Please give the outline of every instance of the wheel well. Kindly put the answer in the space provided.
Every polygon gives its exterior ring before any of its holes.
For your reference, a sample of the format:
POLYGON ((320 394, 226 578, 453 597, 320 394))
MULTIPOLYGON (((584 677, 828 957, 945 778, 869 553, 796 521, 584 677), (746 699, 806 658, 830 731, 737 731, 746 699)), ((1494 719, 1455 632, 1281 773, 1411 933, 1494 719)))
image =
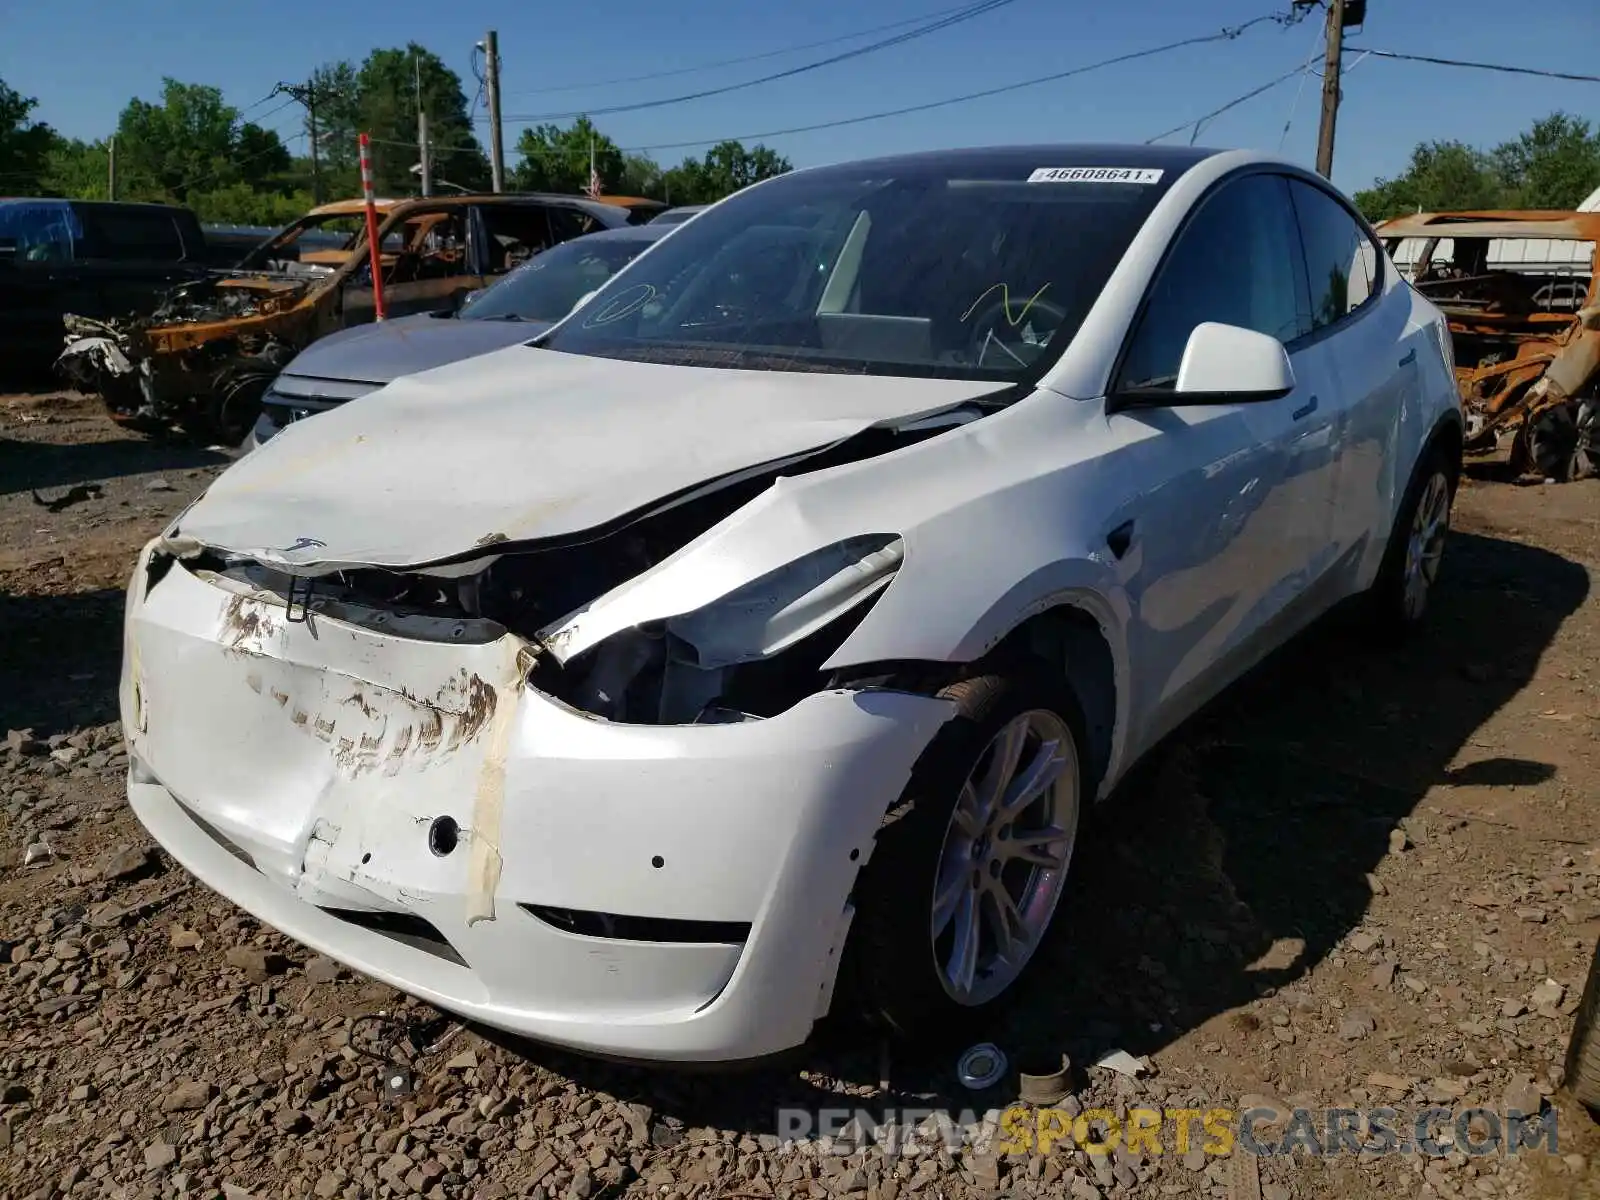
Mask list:
POLYGON ((1117 703, 1115 664, 1111 648, 1099 622, 1087 611, 1069 602, 1046 610, 1022 622, 999 643, 989 657, 1007 656, 1020 653, 1038 659, 1061 671, 1076 696, 1085 721, 1092 778, 1097 781, 1103 778, 1109 764, 1116 725, 1117 703))
POLYGON ((1074 694, 1084 719, 1090 775, 1097 785, 1109 767, 1116 729, 1117 701, 1115 660, 1100 622, 1085 609, 1069 602, 1046 609, 1021 622, 977 660, 962 662, 914 660, 880 661, 839 669, 829 677, 828 686, 852 688, 881 686, 933 694, 950 683, 992 669, 1015 667, 1024 662, 1041 663, 1060 673, 1074 694))
POLYGON ((1463 428, 1460 420, 1453 416, 1447 416, 1438 423, 1430 436, 1424 451, 1425 456, 1437 449, 1444 453, 1450 477, 1452 489, 1459 483, 1462 469, 1464 438, 1463 428))

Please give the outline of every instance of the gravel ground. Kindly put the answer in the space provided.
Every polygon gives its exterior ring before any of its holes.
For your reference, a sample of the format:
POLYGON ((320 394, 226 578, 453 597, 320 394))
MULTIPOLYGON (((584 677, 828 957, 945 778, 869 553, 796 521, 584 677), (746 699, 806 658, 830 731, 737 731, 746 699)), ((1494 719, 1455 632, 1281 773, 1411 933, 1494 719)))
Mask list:
POLYGON ((227 464, 223 454, 133 439, 103 420, 92 402, 63 393, 0 398, 0 1194, 7 1197, 1229 1197, 1230 1200, 1424 1196, 1600 1196, 1600 1134, 1560 1089, 1561 1064, 1590 951, 1600 934, 1600 484, 1519 487, 1477 476, 1463 490, 1434 625, 1400 653, 1377 653, 1333 621, 1290 647, 1174 738, 1097 820, 1082 844, 1057 935, 1042 956, 1033 987, 992 1030, 1017 1064, 1123 1049, 1142 1061, 1137 1076, 1081 1069, 1064 1110, 1271 1109, 1257 1138, 1284 1133, 1292 1109, 1392 1107, 1409 1116, 1430 1106, 1553 1112, 1558 1152, 1274 1156, 1205 1154, 1199 1132, 1181 1154, 1173 1129, 1160 1152, 1089 1155, 1069 1138, 1047 1153, 1006 1153, 983 1129, 954 1151, 789 1143, 779 1109, 946 1110, 972 1114, 1007 1108, 1016 1091, 964 1092, 947 1055, 888 1059, 860 1032, 824 1031, 793 1064, 740 1074, 666 1073, 593 1062, 448 1026, 442 1044, 386 1050, 413 1069, 414 1091, 390 1100, 374 1057, 397 1015, 426 1044, 437 1013, 318 959, 242 914, 164 858, 124 807, 125 759, 115 718, 122 588, 138 547, 227 464))

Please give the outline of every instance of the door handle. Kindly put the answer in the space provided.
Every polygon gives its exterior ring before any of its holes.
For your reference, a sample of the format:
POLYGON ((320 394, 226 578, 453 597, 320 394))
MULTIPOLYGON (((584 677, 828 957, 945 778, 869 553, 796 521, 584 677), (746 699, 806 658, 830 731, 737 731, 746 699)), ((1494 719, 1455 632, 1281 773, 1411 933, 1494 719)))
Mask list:
POLYGON ((1130 547, 1135 528, 1135 521, 1131 519, 1122 523, 1106 535, 1106 542, 1115 557, 1120 560, 1127 552, 1130 547))
POLYGON ((1292 418, 1295 422, 1301 420, 1308 416, 1316 410, 1318 406, 1318 397, 1314 395, 1309 398, 1306 404, 1292 413, 1292 418))
POLYGON ((1414 346, 1399 360, 1399 366, 1403 367, 1411 365, 1416 361, 1417 353, 1414 346))

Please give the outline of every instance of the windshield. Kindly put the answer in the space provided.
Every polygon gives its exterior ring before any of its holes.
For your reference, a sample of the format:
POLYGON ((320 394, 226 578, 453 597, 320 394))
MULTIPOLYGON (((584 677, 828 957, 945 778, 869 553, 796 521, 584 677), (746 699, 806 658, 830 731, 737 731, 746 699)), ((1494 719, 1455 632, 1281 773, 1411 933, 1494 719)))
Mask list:
POLYGON ((674 231, 655 252, 621 274, 541 343, 554 351, 726 368, 827 371, 1016 381, 1047 367, 1070 341, 1139 227, 1165 189, 1160 171, 1141 172, 1131 182, 1100 182, 1093 172, 1047 172, 1009 157, 1003 161, 915 160, 895 177, 865 176, 841 167, 786 176, 737 194, 674 231))
POLYGON ((545 250, 480 293, 460 315, 464 319, 516 319, 555 322, 567 315, 584 295, 600 287, 651 243, 637 238, 601 237, 578 237, 545 250))
MULTIPOLYGON (((237 266, 241 269, 281 269, 291 263, 312 264, 330 271, 343 263, 365 231, 364 213, 309 214, 281 230, 248 254, 237 266)), ((390 248, 389 239, 385 239, 385 249, 390 248)))

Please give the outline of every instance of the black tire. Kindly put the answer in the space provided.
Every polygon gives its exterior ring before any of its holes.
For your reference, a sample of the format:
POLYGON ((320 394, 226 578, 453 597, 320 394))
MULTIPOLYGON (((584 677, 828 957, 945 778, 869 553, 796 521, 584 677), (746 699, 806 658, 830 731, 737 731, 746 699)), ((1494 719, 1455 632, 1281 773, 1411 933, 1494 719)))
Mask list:
POLYGON ((1407 573, 1409 543, 1418 512, 1436 479, 1442 480, 1445 491, 1445 527, 1440 537, 1447 537, 1459 475, 1458 466, 1436 441, 1425 451, 1414 469, 1396 516, 1376 579, 1365 597, 1366 623, 1370 632, 1390 642, 1403 640, 1423 624, 1431 607, 1432 591, 1438 576, 1428 582, 1420 610, 1407 601, 1407 573))
POLYGON ((1527 458, 1531 469, 1544 479, 1567 483, 1580 473, 1580 433, 1576 419, 1576 403, 1566 403, 1545 410, 1529 423, 1524 432, 1527 443, 1527 458))
MULTIPOLYGON (((924 752, 901 799, 889 813, 855 893, 856 915, 846 959, 853 1004, 868 1021, 900 1040, 940 1046, 963 1043, 981 1022, 991 1020, 1023 989, 1029 966, 999 995, 976 1004, 957 1003, 943 985, 931 928, 936 874, 959 795, 969 775, 979 766, 992 739, 1013 719, 1036 709, 1056 715, 1072 743, 1068 770, 1074 771, 1077 800, 1071 836, 1075 842, 1082 829, 1082 812, 1092 801, 1083 715, 1068 685, 1029 665, 1019 670, 975 676, 944 687, 938 694, 955 701, 960 709, 924 752)), ((1032 939, 1029 965, 1044 938, 1032 939)), ((1054 925, 1058 895, 1046 933, 1054 925)))
POLYGON ((1598 942, 1590 963, 1586 985, 1578 1008, 1565 1062, 1564 1079, 1569 1092, 1600 1121, 1600 942, 1598 942))
POLYGON ((242 443, 254 427, 261 411, 261 400, 274 375, 263 372, 226 375, 218 381, 213 395, 193 402, 193 407, 184 414, 181 422, 183 430, 192 441, 204 445, 218 444, 232 448, 242 443))

